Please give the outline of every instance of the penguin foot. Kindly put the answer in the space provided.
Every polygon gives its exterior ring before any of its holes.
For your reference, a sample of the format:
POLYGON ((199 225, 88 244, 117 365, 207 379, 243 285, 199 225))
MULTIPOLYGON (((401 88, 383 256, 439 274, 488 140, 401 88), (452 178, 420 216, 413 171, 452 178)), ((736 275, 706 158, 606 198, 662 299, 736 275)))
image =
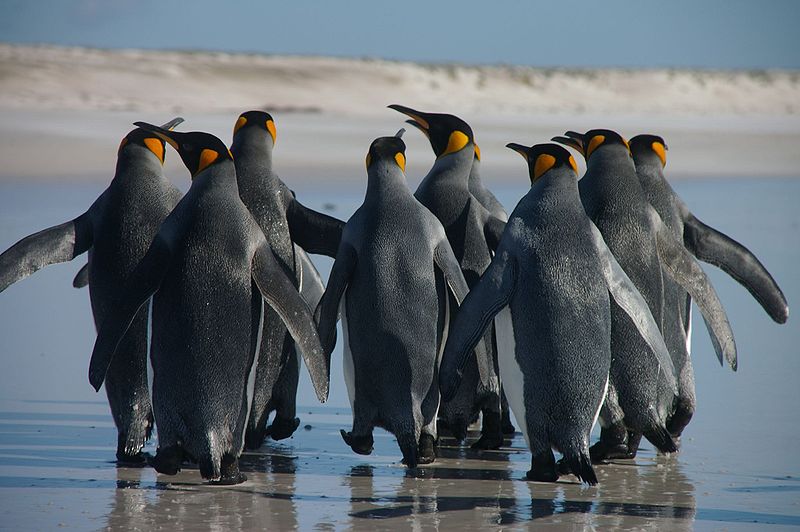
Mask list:
POLYGON ((300 423, 300 419, 296 417, 291 419, 280 419, 276 417, 271 424, 266 430, 266 436, 267 436, 276 441, 285 439, 291 437, 298 427, 300 423))
POLYGON ((556 482, 559 477, 558 472, 552 471, 547 470, 543 471, 532 469, 526 473, 526 479, 531 481, 546 482, 556 482))
POLYGON ((148 460, 149 464, 159 473, 169 475, 176 475, 181 469, 181 465, 183 458, 183 451, 178 445, 158 449, 155 456, 148 460))
POLYGON ((516 430, 515 426, 513 424, 509 419, 505 419, 502 423, 501 428, 503 435, 511 435, 515 434, 516 430))
POLYGON ((238 465, 238 459, 224 456, 221 465, 221 475, 219 479, 210 481, 209 484, 216 485, 234 485, 242 483, 247 480, 247 476, 240 472, 238 465))
POLYGON ((418 464, 429 464, 434 462, 436 458, 435 446, 436 442, 433 436, 428 434, 421 434, 418 449, 418 464))
POLYGON ((351 432, 347 432, 342 429, 340 433, 345 443, 356 453, 362 455, 368 455, 372 454, 374 441, 372 435, 362 436, 354 436, 351 432))
POLYGON ((487 434, 482 434, 480 438, 475 442, 471 445, 471 449, 476 450, 495 450, 500 448, 503 444, 503 440, 502 435, 498 435, 494 434, 491 435, 487 434))
POLYGON ((151 458, 149 454, 141 452, 132 454, 128 454, 117 452, 116 459, 117 457, 116 467, 140 468, 148 465, 148 459, 151 458))
POLYGON ((635 458, 636 452, 631 453, 627 444, 625 443, 621 443, 609 445, 601 441, 591 446, 589 450, 592 464, 600 463, 606 460, 613 459, 628 459, 635 458))
POLYGON ((550 449, 532 457, 531 464, 531 468, 526 474, 526 480, 545 482, 557 482, 559 475, 554 456, 550 449))
POLYGON ((255 450, 260 448, 265 440, 267 435, 268 429, 262 426, 261 428, 256 429, 248 428, 245 433, 245 448, 249 450, 255 450))

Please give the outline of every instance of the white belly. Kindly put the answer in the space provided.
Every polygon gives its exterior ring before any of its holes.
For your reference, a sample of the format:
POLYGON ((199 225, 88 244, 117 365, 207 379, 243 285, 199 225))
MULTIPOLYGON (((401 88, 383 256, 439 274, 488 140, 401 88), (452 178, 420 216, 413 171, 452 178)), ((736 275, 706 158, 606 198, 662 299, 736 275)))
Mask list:
POLYGON ((526 444, 530 447, 526 418, 526 411, 524 399, 524 384, 523 375, 515 356, 515 340, 510 307, 506 306, 495 318, 500 376, 509 405, 520 428, 526 440, 526 444))
POLYGON ((260 298, 259 325, 257 334, 257 338, 253 360, 247 380, 246 394, 247 406, 247 414, 248 418, 245 424, 245 428, 249 422, 249 418, 251 410, 254 395, 254 391, 260 348, 262 341, 263 329, 265 313, 265 302, 263 298, 260 298))
POLYGON ((340 304, 340 313, 342 326, 343 342, 343 370, 344 378, 348 394, 348 398, 352 409, 354 404, 355 392, 354 363, 353 363, 352 352, 349 343, 349 338, 346 308, 346 296, 343 294, 340 304))
POLYGON ((146 344, 146 359, 147 375, 148 391, 150 398, 151 408, 154 408, 153 403, 153 390, 154 372, 151 359, 152 343, 152 330, 153 308, 153 298, 151 297, 148 303, 147 337, 146 344))
POLYGON ((687 355, 691 355, 691 347, 692 325, 692 308, 693 307, 689 306, 687 323, 686 332, 685 330, 686 336, 686 351, 687 355))

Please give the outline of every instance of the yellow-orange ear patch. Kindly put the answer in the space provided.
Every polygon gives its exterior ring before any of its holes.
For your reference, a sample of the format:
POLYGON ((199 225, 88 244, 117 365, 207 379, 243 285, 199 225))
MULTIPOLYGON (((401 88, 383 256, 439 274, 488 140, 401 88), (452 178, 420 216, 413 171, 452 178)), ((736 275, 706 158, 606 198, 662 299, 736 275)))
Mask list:
POLYGON ((577 175, 578 172, 578 168, 575 160, 573 156, 571 154, 568 161, 570 166, 573 169, 577 175))
POLYGON ((405 171, 406 160, 404 154, 400 152, 397 152, 394 157, 395 160, 397 164, 404 173, 405 171))
POLYGON ((442 156, 452 153, 454 153, 464 148, 469 142, 469 137, 461 131, 456 130, 451 133, 448 140, 448 144, 445 150, 442 154, 442 156))
POLYGON ((147 148, 160 160, 163 165, 164 162, 164 145, 161 140, 156 138, 150 137, 144 139, 144 143, 147 148))
POLYGON ((125 137, 121 140, 121 142, 118 149, 118 154, 122 149, 127 143, 129 138, 125 137))
POLYGON ((219 153, 213 149, 204 148, 200 154, 197 171, 196 170, 195 175, 201 172, 219 158, 219 153))
POLYGON ((365 160, 365 165, 367 169, 368 169, 371 163, 371 153, 368 153, 365 160))
POLYGON ((274 144, 276 143, 276 139, 277 135, 276 128, 273 120, 267 120, 266 123, 266 127, 272 138, 274 144))
POLYGON ((476 143, 474 146, 475 151, 475 155, 479 162, 481 159, 481 154, 480 149, 476 143))
POLYGON ((537 157, 534 167, 534 176, 533 174, 534 181, 540 177, 554 166, 556 162, 556 158, 551 155, 547 154, 542 154, 537 157))
POLYGON ((605 135, 595 135, 589 142, 587 147, 585 156, 587 160, 595 149, 604 143, 605 139, 605 135))
POLYGON ((237 120, 234 127, 234 134, 245 125, 246 125, 247 121, 247 120, 244 116, 240 116, 237 120))
POLYGON ((666 153, 665 146, 661 143, 656 141, 651 144, 652 149, 658 156, 662 163, 663 168, 666 164, 666 153))

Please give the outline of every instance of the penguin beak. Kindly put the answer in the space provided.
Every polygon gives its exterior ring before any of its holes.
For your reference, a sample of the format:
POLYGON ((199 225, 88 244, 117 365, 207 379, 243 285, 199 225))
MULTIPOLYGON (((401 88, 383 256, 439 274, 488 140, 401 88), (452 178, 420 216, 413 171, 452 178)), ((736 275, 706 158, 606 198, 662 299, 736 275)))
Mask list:
POLYGON ((585 153, 582 140, 582 135, 580 139, 562 136, 551 137, 552 141, 560 143, 573 148, 583 155, 585 158, 585 153))
POLYGON ((178 142, 175 137, 183 134, 174 132, 169 129, 167 129, 144 122, 135 122, 134 125, 154 134, 172 146, 176 151, 181 152, 178 142))
MULTIPOLYGON (((395 104, 392 104, 387 107, 407 115, 413 120, 413 125, 414 125, 427 134, 431 126, 424 116, 426 114, 407 107, 395 104)), ((412 123, 410 120, 409 123, 412 123)))
POLYGON ((402 138, 402 137, 406 130, 404 129, 406 128, 400 128, 395 135, 396 138, 402 138))
POLYGON ((525 146, 518 144, 514 143, 510 143, 505 146, 519 153, 527 162, 529 148, 525 146))
POLYGON ((409 124, 420 130, 420 131, 428 137, 429 137, 429 131, 426 129, 421 125, 420 124, 413 120, 406 120, 405 123, 409 124))
POLYGON ((180 124, 184 122, 184 118, 180 117, 176 117, 161 126, 159 126, 163 129, 171 131, 180 124))

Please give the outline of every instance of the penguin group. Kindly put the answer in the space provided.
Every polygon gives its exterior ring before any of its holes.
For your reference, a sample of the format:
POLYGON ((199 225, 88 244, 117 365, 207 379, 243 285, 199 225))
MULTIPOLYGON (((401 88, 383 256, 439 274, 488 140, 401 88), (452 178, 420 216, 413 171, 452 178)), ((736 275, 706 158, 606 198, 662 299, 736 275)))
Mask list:
POLYGON ((414 193, 407 186, 404 130, 373 140, 366 154, 367 187, 363 203, 346 222, 305 207, 272 168, 277 132, 273 116, 262 110, 243 112, 235 121, 230 147, 209 132, 176 132, 180 117, 159 126, 141 122, 121 140, 114 178, 89 209, 72 220, 25 237, 0 255, 0 291, 47 265, 68 261, 88 251, 88 264, 78 272, 73 286, 88 286, 97 336, 89 364, 89 381, 96 391, 104 385, 118 434, 116 458, 120 465, 150 465, 162 474, 176 474, 187 460, 197 463, 201 476, 212 483, 237 484, 246 480, 237 463, 242 451, 291 436, 297 428, 296 399, 301 359, 320 402, 327 400, 337 321, 341 320, 344 377, 354 424, 340 436, 356 454, 371 454, 375 426, 393 433, 408 469, 435 461, 441 433, 465 442, 469 424, 482 422, 475 449, 498 449, 514 432, 511 411, 531 452, 530 480, 551 482, 568 473, 591 485, 598 483, 593 463, 636 456, 642 436, 663 453, 674 453, 697 405, 691 359, 692 301, 703 317, 719 360, 737 369, 736 345, 724 308, 698 260, 718 266, 747 288, 775 322, 785 323, 789 306, 774 278, 747 248, 696 218, 665 179, 667 144, 660 136, 646 134, 627 139, 612 130, 568 131, 547 143, 506 145, 524 158, 531 186, 510 214, 480 180, 481 153, 471 127, 457 116, 390 105, 426 136, 437 159, 414 193), (191 175, 191 187, 184 195, 167 180, 162 169, 167 144, 177 152, 191 175), (326 285, 307 254, 323 254, 335 259, 326 285), (142 451, 155 427, 159 440, 154 457, 142 451), (574 156, 564 145, 586 160, 586 173, 580 177, 574 156), (601 438, 590 446, 590 432, 599 420, 601 438))

